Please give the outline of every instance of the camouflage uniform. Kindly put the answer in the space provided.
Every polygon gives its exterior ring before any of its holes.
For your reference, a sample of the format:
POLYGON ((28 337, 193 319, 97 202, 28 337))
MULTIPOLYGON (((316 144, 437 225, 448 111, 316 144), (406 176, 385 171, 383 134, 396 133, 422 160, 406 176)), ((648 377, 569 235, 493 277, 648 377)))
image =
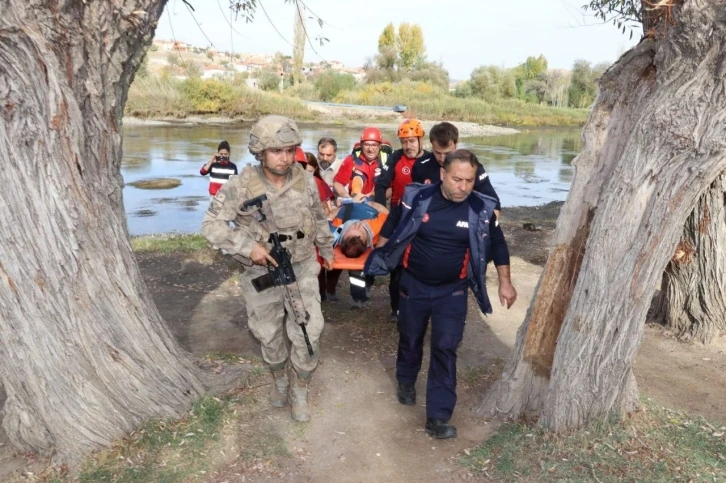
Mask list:
MULTIPOLYGON (((319 347, 318 343, 324 322, 321 310, 317 276, 320 270, 315 251, 316 246, 324 259, 333 260, 332 238, 312 175, 295 162, 289 169, 284 186, 279 190, 267 179, 261 166, 248 166, 237 176, 232 176, 213 199, 202 223, 202 231, 205 237, 216 246, 231 253, 247 267, 241 277, 241 283, 247 309, 249 327, 255 337, 261 342, 263 358, 269 365, 276 379, 283 377, 286 386, 288 377, 279 375, 289 359, 296 376, 307 381, 318 362, 319 347), (289 250, 303 303, 310 317, 306 327, 315 356, 310 357, 301 331, 284 296, 284 287, 273 287, 258 293, 253 287, 251 280, 267 273, 267 267, 253 264, 249 258, 255 243, 272 249, 269 239, 270 232, 278 232, 283 246, 289 250), (243 209, 242 203, 265 193, 268 198, 259 209, 243 209), (227 225, 229 221, 234 222, 234 230, 227 225), (287 323, 285 328, 285 308, 288 312, 287 323), (260 222, 260 213, 266 218, 260 222)), ((261 160, 265 149, 300 144, 299 133, 293 121, 279 116, 268 116, 257 123, 250 134, 250 150, 261 160)), ((284 392, 280 384, 278 397, 284 392)))

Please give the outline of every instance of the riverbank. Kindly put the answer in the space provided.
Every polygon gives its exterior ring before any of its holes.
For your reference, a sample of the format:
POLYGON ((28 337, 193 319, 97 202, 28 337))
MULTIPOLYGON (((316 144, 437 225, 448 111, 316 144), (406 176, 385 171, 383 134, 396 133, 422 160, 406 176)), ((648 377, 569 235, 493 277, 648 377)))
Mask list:
POLYGON ((407 106, 406 116, 432 120, 442 120, 508 127, 571 127, 584 125, 588 114, 588 109, 559 108, 511 99, 489 102, 476 98, 460 98, 422 82, 409 82, 398 84, 367 85, 351 91, 341 91, 334 101, 356 105, 356 107, 338 107, 316 103, 316 96, 303 86, 280 93, 250 88, 240 81, 213 79, 193 79, 179 80, 171 78, 147 77, 138 79, 131 86, 125 112, 127 117, 149 120, 171 120, 183 122, 188 119, 211 116, 217 119, 227 118, 237 120, 252 121, 263 115, 270 114, 286 115, 299 121, 329 122, 345 124, 349 122, 393 122, 402 118, 392 110, 366 108, 366 106, 391 106, 402 104, 407 106))
MULTIPOLYGON (((212 116, 191 116, 183 118, 163 117, 152 119, 132 117, 123 117, 124 126, 132 127, 147 126, 145 127, 184 125, 234 125, 254 122, 254 119, 212 116)), ((342 107, 335 116, 325 116, 322 120, 314 121, 315 125, 346 127, 358 127, 362 128, 371 125, 384 129, 396 130, 403 116, 394 112, 392 116, 378 116, 366 117, 360 114, 360 110, 351 109, 351 112, 355 112, 356 116, 347 115, 342 107)), ((451 121, 458 127, 460 137, 478 137, 517 134, 521 131, 511 128, 460 121, 451 121)), ((427 133, 433 125, 442 121, 434 120, 422 120, 422 124, 427 133)), ((305 126, 310 121, 300 121, 298 125, 305 126)))

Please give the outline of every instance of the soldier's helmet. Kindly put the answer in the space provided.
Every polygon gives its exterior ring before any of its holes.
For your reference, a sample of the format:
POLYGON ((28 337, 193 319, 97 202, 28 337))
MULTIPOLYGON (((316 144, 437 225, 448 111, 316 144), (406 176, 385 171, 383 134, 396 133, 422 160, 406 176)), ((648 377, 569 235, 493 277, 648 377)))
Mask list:
POLYGON ((249 148, 250 152, 256 155, 267 149, 274 148, 280 148, 299 145, 302 141, 299 129, 294 121, 286 117, 274 115, 270 115, 262 118, 251 128, 250 135, 249 148))

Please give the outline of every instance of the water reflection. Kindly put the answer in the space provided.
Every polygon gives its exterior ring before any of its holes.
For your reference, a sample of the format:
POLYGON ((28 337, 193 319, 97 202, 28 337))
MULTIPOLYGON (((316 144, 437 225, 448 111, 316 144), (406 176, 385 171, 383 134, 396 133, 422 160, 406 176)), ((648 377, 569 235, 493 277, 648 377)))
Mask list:
MULTIPOLYGON (((231 159, 241 169, 255 160, 246 147, 250 125, 124 127, 124 157, 121 168, 125 183, 124 199, 129 229, 132 235, 171 232, 197 232, 209 201, 208 190, 208 178, 199 175, 199 168, 209 160, 221 140, 225 139, 231 144, 231 159), (182 184, 175 188, 162 191, 137 189, 128 184, 135 181, 162 177, 182 179, 182 184)), ((566 198, 573 173, 571 162, 581 148, 580 129, 537 129, 510 136, 499 136, 462 139, 459 146, 474 151, 487 170, 504 206, 533 206, 566 198)), ((340 155, 349 152, 362 131, 356 128, 324 126, 313 124, 301 124, 304 150, 314 152, 319 138, 325 136, 334 137, 338 142, 340 155)), ((383 130, 384 137, 397 146, 394 130, 383 130)))

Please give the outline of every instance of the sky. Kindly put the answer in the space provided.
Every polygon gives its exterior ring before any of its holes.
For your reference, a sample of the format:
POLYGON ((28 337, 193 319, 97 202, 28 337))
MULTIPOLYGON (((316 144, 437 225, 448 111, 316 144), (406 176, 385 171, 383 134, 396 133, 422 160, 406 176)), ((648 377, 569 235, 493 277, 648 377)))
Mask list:
MULTIPOLYGON (((637 43, 639 31, 634 31, 632 40, 628 31, 624 34, 612 24, 603 24, 580 8, 589 0, 416 0, 412 1, 378 0, 303 0, 307 8, 326 23, 321 29, 316 20, 307 20, 306 25, 316 53, 306 44, 305 62, 340 61, 348 67, 360 67, 376 53, 378 37, 388 23, 398 24, 406 22, 420 25, 423 31, 428 60, 442 62, 452 79, 467 79, 474 68, 483 65, 514 67, 531 55, 545 55, 550 68, 570 68, 575 60, 584 59, 594 63, 613 62, 625 51, 637 43), (321 35, 330 40, 321 47, 314 39, 321 35)), ((230 28, 229 0, 187 0, 196 8, 193 16, 181 0, 169 0, 158 26, 155 38, 182 41, 201 47, 212 45, 220 51, 273 54, 278 51, 291 56, 295 8, 281 0, 259 0, 269 16, 269 21, 259 6, 253 23, 232 19, 230 28)))

